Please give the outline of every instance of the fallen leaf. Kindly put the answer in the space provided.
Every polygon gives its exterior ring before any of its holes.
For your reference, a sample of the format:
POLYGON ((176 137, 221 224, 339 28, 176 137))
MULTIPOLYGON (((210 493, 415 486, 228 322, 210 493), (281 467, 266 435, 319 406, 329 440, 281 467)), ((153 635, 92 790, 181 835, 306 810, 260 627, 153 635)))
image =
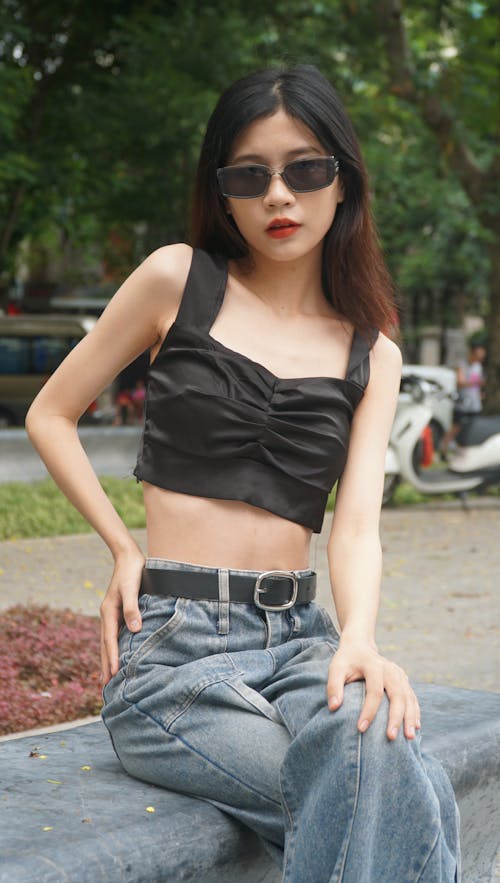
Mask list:
POLYGON ((48 778, 47 782, 53 784, 64 784, 61 781, 49 779, 48 778))
POLYGON ((93 769, 90 767, 92 766, 85 765, 81 767, 81 770, 85 770, 85 771, 93 769))
POLYGON ((51 826, 47 826, 42 829, 44 831, 49 831, 53 830, 53 827, 51 826))
POLYGON ((150 813, 154 813, 155 812, 155 808, 151 806, 150 806, 146 808, 146 811, 150 813))
POLYGON ((85 580, 84 583, 84 588, 88 589, 92 589, 94 586, 93 582, 89 580, 85 580))

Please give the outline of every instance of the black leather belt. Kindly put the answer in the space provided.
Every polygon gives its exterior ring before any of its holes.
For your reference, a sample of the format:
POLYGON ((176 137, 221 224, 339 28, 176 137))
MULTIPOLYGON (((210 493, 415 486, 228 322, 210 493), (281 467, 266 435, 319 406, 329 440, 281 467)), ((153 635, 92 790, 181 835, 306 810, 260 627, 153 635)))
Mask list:
MULTIPOLYGON (((286 610, 295 605, 306 604, 314 600, 316 592, 316 573, 312 572, 301 576, 292 571, 273 570, 260 573, 256 576, 237 573, 229 571, 229 601, 239 603, 253 603, 258 607, 265 610, 286 610)), ((219 600, 219 572, 194 571, 144 568, 139 594, 164 595, 171 595, 201 600, 219 600)))

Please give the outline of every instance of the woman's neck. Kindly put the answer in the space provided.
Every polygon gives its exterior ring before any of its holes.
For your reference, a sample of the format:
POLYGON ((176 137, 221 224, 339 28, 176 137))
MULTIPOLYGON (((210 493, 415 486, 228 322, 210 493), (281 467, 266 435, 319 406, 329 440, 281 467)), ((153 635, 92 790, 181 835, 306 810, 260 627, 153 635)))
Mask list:
POLYGON ((230 261, 229 273, 274 311, 290 318, 300 314, 331 314, 331 309, 323 292, 321 276, 321 262, 316 254, 306 255, 297 260, 285 261, 274 261, 264 256, 253 253, 251 261, 230 261))

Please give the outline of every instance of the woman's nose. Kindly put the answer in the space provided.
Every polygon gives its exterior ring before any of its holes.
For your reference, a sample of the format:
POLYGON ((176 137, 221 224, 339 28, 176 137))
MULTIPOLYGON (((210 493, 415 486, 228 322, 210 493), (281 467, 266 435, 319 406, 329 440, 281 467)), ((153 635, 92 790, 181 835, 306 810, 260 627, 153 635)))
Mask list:
POLYGON ((290 204, 295 202, 295 194, 287 186, 279 171, 272 174, 264 199, 268 205, 277 205, 290 204))

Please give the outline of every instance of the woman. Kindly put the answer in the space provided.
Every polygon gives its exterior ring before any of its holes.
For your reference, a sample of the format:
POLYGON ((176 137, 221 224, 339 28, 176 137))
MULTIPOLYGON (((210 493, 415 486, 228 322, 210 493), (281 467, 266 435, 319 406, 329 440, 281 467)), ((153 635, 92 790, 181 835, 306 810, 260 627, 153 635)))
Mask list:
POLYGON ((209 800, 253 829, 283 866, 283 879, 297 883, 329 881, 455 881, 458 853, 456 807, 449 782, 436 761, 422 759, 418 746, 419 706, 404 671, 378 654, 374 637, 381 573, 381 551, 378 530, 386 448, 398 393, 401 361, 398 348, 378 329, 388 327, 393 308, 368 209, 367 179, 352 126, 334 91, 315 67, 300 65, 289 70, 269 69, 245 76, 222 96, 208 124, 195 187, 193 243, 160 247, 125 281, 92 331, 46 384, 28 414, 28 432, 59 486, 106 541, 116 562, 102 610, 103 717, 124 768, 135 777, 209 800), (147 562, 101 489, 78 441, 76 426, 89 401, 146 347, 151 351, 144 435, 135 473, 144 486, 148 541, 147 562), (328 552, 332 588, 341 629, 340 639, 326 613, 314 603, 315 575, 308 567, 311 535, 320 531, 328 492, 340 477, 328 552))
POLYGON ((440 452, 443 459, 447 459, 449 447, 463 427, 482 412, 482 398, 485 381, 483 370, 483 364, 486 358, 486 350, 484 346, 476 341, 470 341, 467 361, 461 362, 456 366, 456 379, 458 394, 454 407, 452 425, 443 437, 440 452))

